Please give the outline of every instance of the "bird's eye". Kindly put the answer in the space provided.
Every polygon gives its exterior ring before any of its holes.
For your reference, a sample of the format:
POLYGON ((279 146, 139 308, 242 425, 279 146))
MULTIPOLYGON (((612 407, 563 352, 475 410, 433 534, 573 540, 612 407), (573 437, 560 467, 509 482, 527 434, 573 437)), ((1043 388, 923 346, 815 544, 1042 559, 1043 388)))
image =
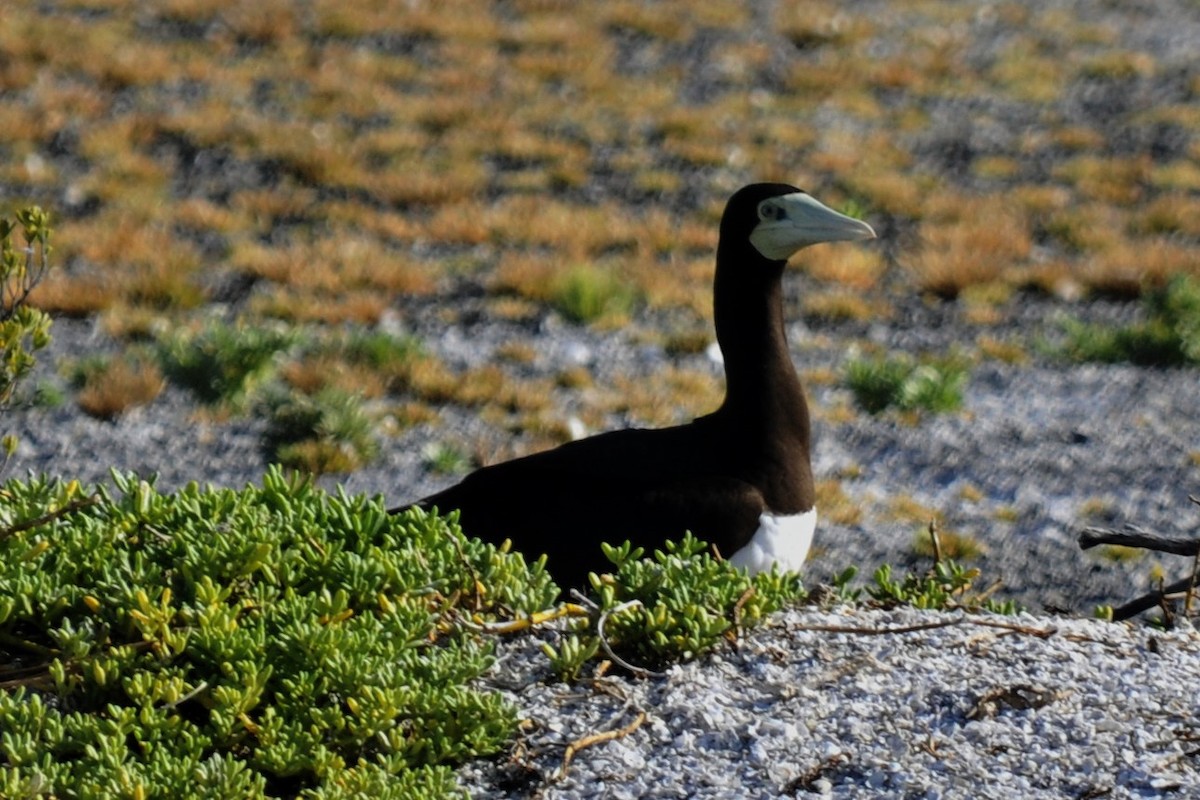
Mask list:
POLYGON ((768 203, 763 205, 761 209, 761 215, 764 220, 770 220, 779 221, 787 218, 785 209, 777 205, 768 203))

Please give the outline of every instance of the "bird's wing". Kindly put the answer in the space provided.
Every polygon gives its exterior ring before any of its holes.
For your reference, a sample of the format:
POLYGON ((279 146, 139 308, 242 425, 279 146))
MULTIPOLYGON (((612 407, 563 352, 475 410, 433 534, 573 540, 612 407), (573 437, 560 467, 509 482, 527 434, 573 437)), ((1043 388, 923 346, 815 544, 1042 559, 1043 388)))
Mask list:
POLYGON ((679 539, 686 530, 707 541, 723 540, 723 555, 729 556, 752 537, 765 506, 761 492, 748 483, 728 475, 708 455, 691 450, 686 428, 619 431, 572 443, 550 451, 480 469, 456 485, 421 500, 418 505, 443 511, 458 509, 465 533, 496 543, 511 539, 516 549, 531 557, 548 554, 550 570, 563 586, 581 584, 587 572, 607 567, 598 544, 626 542, 649 549, 661 547, 665 539, 679 539))

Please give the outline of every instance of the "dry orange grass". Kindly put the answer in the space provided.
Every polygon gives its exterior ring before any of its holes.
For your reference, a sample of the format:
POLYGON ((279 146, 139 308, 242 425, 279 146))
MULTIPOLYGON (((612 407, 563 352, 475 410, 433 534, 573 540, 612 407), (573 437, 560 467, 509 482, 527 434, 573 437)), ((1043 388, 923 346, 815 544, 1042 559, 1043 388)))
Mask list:
POLYGON ((1036 103, 1050 103, 1057 99, 1064 85, 1064 65, 1062 60, 1046 52, 1031 36, 1016 38, 1007 46, 986 75, 992 83, 1017 100, 1036 103))
POLYGON ((456 159, 440 160, 434 157, 412 170, 399 165, 375 172, 360 169, 338 180, 348 188, 361 188, 389 206, 428 206, 478 198, 483 195, 491 175, 485 165, 477 161, 456 159))
POLYGON ((1069 190, 1064 187, 1038 184, 1018 184, 1009 190, 1008 195, 1015 205, 1025 213, 1035 224, 1041 218, 1053 212, 1062 210, 1072 203, 1073 198, 1069 190))
POLYGON ((1021 287, 1036 289, 1058 298, 1072 302, 1080 300, 1085 295, 1085 289, 1076 274, 1076 266, 1073 260, 1058 258, 1029 265, 1020 273, 1014 282, 1021 287))
POLYGON ((1105 52, 1089 57, 1079 66, 1078 73, 1090 77, 1117 79, 1143 78, 1152 77, 1158 66, 1150 53, 1115 49, 1110 49, 1105 52))
POLYGON ((1200 275, 1200 263, 1194 247, 1166 238, 1156 237, 1142 240, 1123 241, 1083 261, 1077 273, 1079 281, 1090 289, 1104 294, 1132 298, 1138 297, 1147 286, 1162 286, 1173 275, 1182 274, 1200 275))
POLYGON ((850 497, 843 489, 840 480, 831 478, 817 481, 815 488, 817 500, 817 505, 820 509, 822 519, 836 525, 851 526, 859 524, 863 516, 863 510, 861 504, 850 497))
POLYGON ((830 248, 818 248, 805 252, 803 259, 803 267, 813 277, 823 282, 836 284, 851 289, 863 291, 875 289, 886 270, 887 265, 881 252, 875 249, 838 247, 830 248))
POLYGON ((283 286, 273 290, 253 296, 248 307, 253 314, 300 323, 320 323, 330 325, 349 323, 372 325, 378 323, 389 307, 389 298, 371 290, 346 291, 331 295, 317 291, 288 289, 283 286))
POLYGON ((1197 162, 1197 157, 1179 159, 1163 164, 1157 164, 1151 170, 1149 179, 1151 184, 1157 188, 1169 191, 1179 191, 1200 192, 1200 166, 1197 162))
POLYGON ((117 301, 117 294, 112 285, 96 274, 78 275, 55 269, 33 291, 30 297, 31 304, 49 313, 69 317, 86 317, 109 307, 117 301))
MULTIPOLYGON (((136 217, 124 217, 109 213, 80 222, 61 225, 59 232, 58 257, 69 263, 80 258, 106 287, 102 295, 124 299, 128 304, 165 308, 188 309, 198 305, 205 299, 193 276, 202 261, 193 246, 176 238, 168 228, 158 223, 140 223, 136 217)), ((51 302, 52 294, 57 294, 60 308, 66 303, 63 293, 66 289, 83 290, 96 281, 69 279, 46 293, 45 302, 51 302)))
POLYGON ((643 379, 620 376, 606 389, 598 392, 599 405, 613 413, 627 414, 635 423, 659 427, 683 422, 716 409, 723 398, 723 386, 721 381, 711 373, 670 367, 656 375, 653 381, 643 379))
POLYGON ((1088 254, 1099 253, 1119 245, 1124 237, 1123 233, 1127 228, 1126 212, 1112 205, 1098 202, 1073 202, 1039 220, 1046 233, 1070 251, 1088 254))
POLYGON ((564 268, 555 257, 528 253, 506 252, 501 256, 497 267, 492 273, 488 286, 490 291, 502 294, 513 294, 523 298, 543 302, 550 300, 553 295, 553 286, 556 279, 563 273, 564 268))
POLYGON ((889 499, 887 511, 884 517, 894 520, 922 525, 927 524, 932 520, 940 523, 944 522, 944 516, 942 512, 925 505, 908 495, 900 494, 889 499))
POLYGON ((1020 343, 1012 340, 1002 339, 987 335, 980 335, 976 340, 976 346, 980 354, 987 358, 1010 364, 1023 364, 1029 361, 1029 354, 1025 347, 1020 343))
MULTIPOLYGON (((1009 150, 975 161, 972 175, 1000 194, 966 196, 945 180, 920 171, 899 132, 920 135, 932 121, 925 98, 987 92, 1034 104, 1054 104, 1074 75, 1122 79, 1162 75, 1158 56, 1123 48, 1120 30, 1084 22, 1060 10, 1001 3, 988 11, 1013 34, 981 71, 965 57, 981 27, 972 8, 946 3, 902 4, 887 11, 896 49, 879 52, 884 22, 832 0, 776 5, 770 22, 785 40, 764 39, 748 5, 687 0, 622 0, 591 8, 559 0, 512 0, 499 6, 476 0, 385 0, 239 3, 228 0, 51 0, 50 4, 9 3, 0 37, 0 179, 44 205, 67 194, 100 208, 59 224, 58 253, 66 269, 38 289, 36 302, 71 314, 106 312, 134 336, 187 319, 182 312, 204 300, 199 275, 232 268, 263 277, 244 312, 307 322, 376 321, 400 295, 429 293, 462 275, 490 286, 489 312, 519 318, 537 313, 570 267, 601 265, 653 305, 709 316, 716 226, 727 193, 747 178, 783 179, 812 190, 835 205, 851 199, 872 214, 893 215, 902 233, 919 220, 920 245, 902 248, 903 267, 919 289, 957 298, 982 319, 996 316, 998 304, 976 300, 1005 285, 1037 285, 1067 297, 1086 290, 1128 292, 1173 270, 1195 270, 1187 256, 1200 232, 1200 140, 1193 139, 1174 161, 1108 157, 1107 126, 1039 124, 1009 150), (215 147, 247 168, 248 183, 182 186, 176 155, 215 147), (710 28, 725 32, 704 51, 714 91, 694 96, 693 76, 679 58, 710 28), (1024 184, 1028 160, 1065 149, 1073 154, 1045 184, 1024 184), (65 166, 43 151, 53 141, 78 142, 79 162, 65 166), (209 31, 203 46, 163 34, 180 25, 209 31), (817 104, 847 124, 809 125, 817 104), (681 217, 659 209, 686 206, 700 196, 700 208, 681 217), (589 200, 592 185, 622 187, 598 201, 589 200), (201 89, 185 100, 173 89, 184 81, 201 89), (660 200, 630 202, 624 187, 660 200), (687 166, 703 168, 695 186, 687 166), (438 258, 417 257, 430 244, 438 258)), ((813 249, 804 262, 823 288, 802 301, 808 314, 860 318, 886 314, 886 265, 878 249, 813 249)), ((499 424, 542 425, 519 384, 492 372, 465 378, 428 359, 404 376, 383 375, 388 391, 412 382, 415 394, 480 404, 492 392, 499 424)), ((694 376, 662 395, 636 397, 640 419, 666 419, 687 397, 708 395, 694 376)), ((1196 129, 1196 104, 1187 99, 1140 114, 1129 123, 1196 129)), ((315 382, 322 370, 377 391, 371 379, 327 364, 293 376, 298 385, 315 382)), ((586 389, 581 413, 598 422, 608 395, 586 389)))
POLYGON ((295 243, 282 247, 269 247, 255 243, 241 243, 228 260, 232 268, 296 289, 318 293, 338 294, 370 289, 397 295, 429 295, 435 288, 432 267, 409 256, 390 250, 372 238, 344 234, 295 243))
POLYGON ((1028 223, 1023 215, 1002 197, 958 196, 946 193, 930 199, 926 207, 927 220, 921 226, 922 244, 904 265, 921 291, 948 298, 955 298, 966 288, 976 284, 1000 281, 1024 264, 1031 252, 1032 241, 1028 223))
POLYGON ((711 254, 690 258, 672 256, 665 259, 639 259, 625 266, 638 290, 650 306, 662 308, 685 308, 703 320, 711 317, 714 258, 711 254))
POLYGON ((1177 191, 1161 195, 1150 202, 1141 206, 1131 219, 1131 231, 1137 235, 1176 234, 1192 237, 1200 237, 1200 197, 1177 191))
POLYGON ((217 204, 201 197, 195 197, 180 202, 176 207, 176 220, 185 228, 198 232, 213 232, 223 234, 231 234, 242 231, 245 225, 244 220, 225 206, 217 204))
POLYGON ((118 358, 88 375, 77 398, 80 408, 89 415, 102 419, 111 419, 120 415, 132 407, 145 405, 153 401, 161 392, 165 384, 163 376, 155 364, 147 359, 134 359, 118 358))
POLYGON ((805 314, 828 320, 876 320, 890 318, 893 309, 885 300, 859 292, 842 289, 818 292, 806 295, 801 302, 805 314))
POLYGON ((856 157, 847 163, 831 163, 840 173, 840 182, 850 194, 860 199, 871 210, 904 217, 919 217, 926 196, 934 186, 930 178, 897 168, 878 168, 863 163, 856 157))
POLYGON ((1103 158, 1082 154, 1052 170, 1055 177, 1073 184, 1080 195, 1086 198, 1116 205, 1131 205, 1142 199, 1151 173, 1152 162, 1148 155, 1131 158, 1103 158))
POLYGON ((378 371, 361 364, 348 363, 336 357, 325 356, 290 362, 281 368, 281 375, 287 383, 305 394, 315 394, 323 389, 332 388, 364 398, 380 398, 388 393, 387 377, 378 371))
POLYGON ((870 37, 875 25, 866 17, 844 14, 839 4, 830 0, 801 4, 782 4, 777 9, 773 27, 803 51, 814 50, 831 45, 846 46, 870 37))

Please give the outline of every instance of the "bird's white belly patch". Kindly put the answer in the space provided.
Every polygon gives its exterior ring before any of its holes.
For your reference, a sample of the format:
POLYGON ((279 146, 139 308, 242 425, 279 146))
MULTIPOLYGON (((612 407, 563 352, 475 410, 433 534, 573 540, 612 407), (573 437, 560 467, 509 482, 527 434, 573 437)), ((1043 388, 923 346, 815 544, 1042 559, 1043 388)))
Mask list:
POLYGON ((779 515, 764 513, 759 517, 760 524, 751 541, 732 555, 730 561, 734 566, 747 568, 750 574, 768 571, 777 564, 781 571, 800 571, 805 561, 812 543, 817 517, 816 507, 806 512, 790 515, 779 515))

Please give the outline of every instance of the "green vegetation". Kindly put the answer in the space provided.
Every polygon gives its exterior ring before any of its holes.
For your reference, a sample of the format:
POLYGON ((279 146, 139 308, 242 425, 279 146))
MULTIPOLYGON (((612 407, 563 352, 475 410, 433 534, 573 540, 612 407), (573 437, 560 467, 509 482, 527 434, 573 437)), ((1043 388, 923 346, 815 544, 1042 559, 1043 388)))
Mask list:
POLYGON ((1166 367, 1200 364, 1200 278, 1180 275, 1171 279, 1165 286, 1147 291, 1143 297, 1145 320, 1122 326, 1105 326, 1068 319, 1064 323, 1067 340, 1062 349, 1067 356, 1075 360, 1112 363, 1127 362, 1145 366, 1166 367))
POLYGON ((448 475, 457 475, 466 473, 472 467, 472 460, 468 454, 451 444, 442 442, 435 442, 426 446, 421 454, 428 469, 437 474, 448 475))
POLYGON ((372 420, 365 411, 358 396, 335 388, 325 388, 312 395, 278 390, 267 392, 263 402, 268 423, 263 442, 269 461, 314 475, 336 472, 349 472, 370 461, 377 454, 378 444, 374 437, 372 420))
POLYGON ((844 380, 846 385, 853 393, 858 406, 869 413, 876 414, 890 408, 906 411, 927 411, 937 413, 955 410, 961 407, 964 387, 968 376, 966 367, 959 358, 944 359, 936 362, 920 363, 905 355, 887 357, 855 358, 846 363, 844 380))
POLYGON ((909 573, 900 578, 894 578, 890 565, 882 565, 874 572, 872 584, 865 588, 871 598, 885 606, 910 605, 916 608, 939 610, 964 609, 971 611, 981 610, 1007 615, 1018 613, 1020 609, 1013 601, 998 602, 987 597, 985 593, 972 592, 973 584, 980 574, 979 569, 963 567, 952 560, 941 560, 925 574, 909 573))
POLYGON ((425 798, 455 796, 451 767, 465 759, 497 751, 515 730, 515 708, 470 684, 489 664, 490 645, 453 624, 459 613, 481 619, 529 612, 549 605, 557 591, 540 566, 462 536, 454 524, 416 512, 391 517, 379 501, 328 495, 272 471, 259 487, 236 492, 191 487, 166 495, 134 477, 116 476, 117 493, 83 491, 76 483, 11 481, 0 488, 0 674, 0 796, 197 796, 194 782, 203 775, 207 796, 344 798, 361 797, 425 798))
MULTIPOLYGON (((33 206, 16 211, 13 219, 0 216, 0 412, 11 403, 18 383, 31 371, 36 362, 35 353, 49 344, 51 322, 48 315, 30 306, 27 299, 46 274, 49 267, 51 229, 48 214, 39 207, 33 206), (13 242, 18 229, 22 241, 13 242)), ((3 435, 0 441, 4 459, 0 464, 0 472, 15 450, 18 442, 12 435, 3 435)))
POLYGON ((619 547, 604 546, 605 555, 614 566, 613 576, 591 576, 601 614, 610 614, 604 632, 615 651, 626 655, 636 664, 653 668, 681 660, 688 660, 712 649, 737 626, 758 624, 769 613, 806 596, 796 574, 761 574, 752 578, 715 557, 706 544, 689 535, 644 559, 642 548, 631 548, 628 542, 619 547))
POLYGON ((632 309, 637 297, 636 292, 609 271, 599 268, 587 266, 578 266, 568 271, 554 286, 551 301, 556 309, 573 322, 589 323, 608 315, 621 317, 627 315, 632 309))
POLYGON ((236 406, 245 402, 252 389, 265 381, 278 368, 278 355, 298 342, 300 335, 285 328, 252 327, 214 322, 197 332, 178 334, 166 338, 160 345, 160 357, 164 373, 173 382, 190 390, 204 403, 224 403, 236 406))

